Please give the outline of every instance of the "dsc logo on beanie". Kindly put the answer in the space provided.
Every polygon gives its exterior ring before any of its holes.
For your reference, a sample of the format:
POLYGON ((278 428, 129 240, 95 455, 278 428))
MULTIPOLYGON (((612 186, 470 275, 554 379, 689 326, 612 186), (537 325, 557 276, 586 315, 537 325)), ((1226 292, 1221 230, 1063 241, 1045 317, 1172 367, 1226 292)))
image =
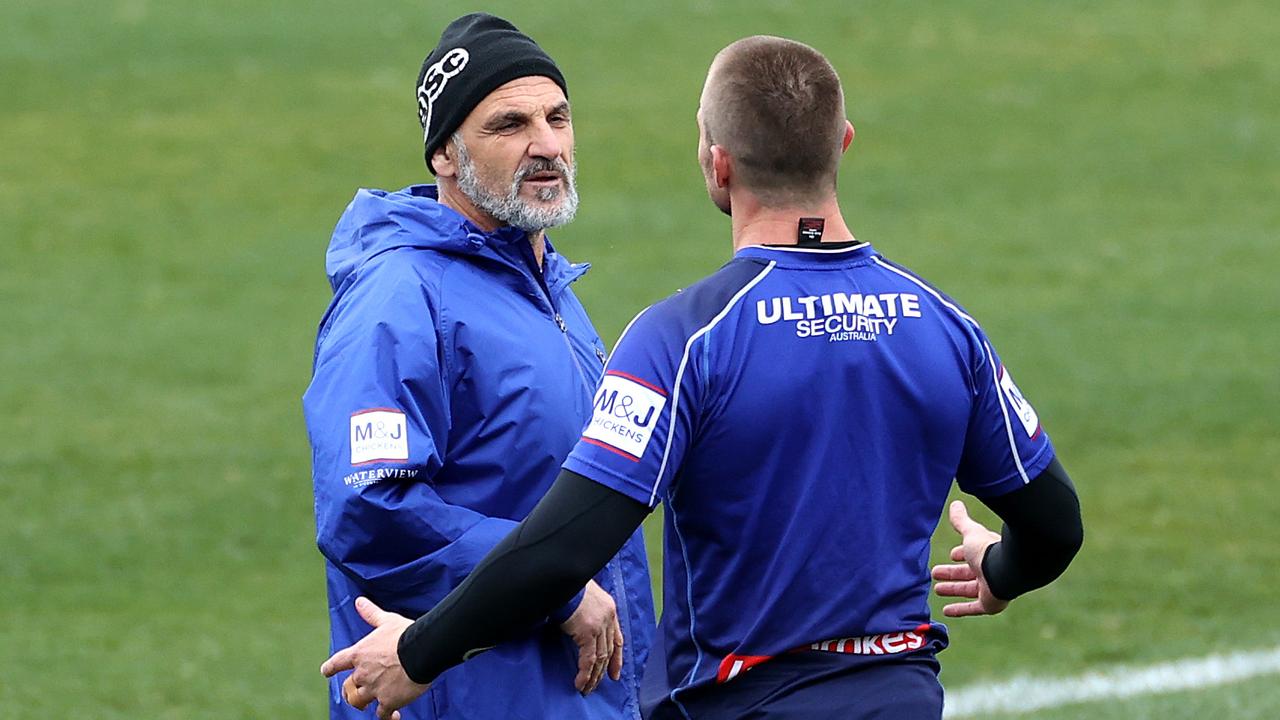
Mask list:
POLYGON ((426 162, 432 173, 431 157, 435 150, 443 145, 476 106, 495 89, 514 79, 530 76, 544 76, 554 81, 568 97, 566 82, 557 65, 543 49, 507 21, 487 13, 472 13, 457 19, 445 28, 436 47, 424 60, 415 89, 419 120, 423 128, 426 162))

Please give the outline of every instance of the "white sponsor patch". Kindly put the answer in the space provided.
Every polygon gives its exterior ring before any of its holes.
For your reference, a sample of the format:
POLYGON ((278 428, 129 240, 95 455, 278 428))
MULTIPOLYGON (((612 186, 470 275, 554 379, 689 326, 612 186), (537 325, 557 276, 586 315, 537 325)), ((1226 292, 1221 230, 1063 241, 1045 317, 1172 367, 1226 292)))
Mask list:
POLYGON ((1039 422, 1037 413, 1031 405, 1024 397, 1012 379, 1006 368, 1002 365, 1000 372, 1000 386, 1009 403, 1011 412, 1019 419, 1025 431, 1029 437, 1035 437, 1039 428, 1039 422))
POLYGON ((351 464, 356 465, 378 461, 405 461, 409 459, 406 419, 404 413, 397 410, 385 409, 371 409, 358 412, 351 416, 350 427, 351 464))
POLYGON ((667 400, 665 394, 631 379, 608 373, 604 377, 595 397, 593 417, 583 434, 585 438, 595 440, 634 458, 640 458, 650 442, 654 428, 667 400))

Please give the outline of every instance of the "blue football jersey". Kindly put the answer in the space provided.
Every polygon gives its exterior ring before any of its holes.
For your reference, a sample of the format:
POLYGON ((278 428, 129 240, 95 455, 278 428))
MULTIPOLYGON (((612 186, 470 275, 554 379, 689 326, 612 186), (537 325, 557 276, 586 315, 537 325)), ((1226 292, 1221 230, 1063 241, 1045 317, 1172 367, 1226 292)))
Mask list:
POLYGON ((950 298, 862 242, 830 248, 753 246, 742 249, 717 273, 645 310, 624 330, 596 392, 593 417, 563 467, 650 505, 665 502, 664 612, 654 652, 667 658, 662 691, 675 701, 685 689, 727 680, 772 656, 802 648, 876 655, 945 645, 945 628, 929 620, 929 544, 954 478, 967 493, 986 498, 1012 491, 1038 475, 1054 458, 1049 438, 978 324, 950 298))

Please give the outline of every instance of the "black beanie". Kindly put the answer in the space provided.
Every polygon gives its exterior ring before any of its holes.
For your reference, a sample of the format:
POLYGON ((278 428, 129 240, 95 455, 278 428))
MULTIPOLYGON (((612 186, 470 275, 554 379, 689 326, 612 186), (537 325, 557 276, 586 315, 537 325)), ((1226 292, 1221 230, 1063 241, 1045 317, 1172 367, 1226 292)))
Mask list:
POLYGON ((424 130, 425 156, 428 168, 435 174, 430 160, 435 150, 443 145, 474 108, 496 88, 514 79, 529 76, 545 76, 552 80, 568 95, 565 80, 553 60, 531 39, 505 20, 486 13, 472 13, 457 19, 445 28, 437 45, 423 62, 416 89, 419 119, 424 130))

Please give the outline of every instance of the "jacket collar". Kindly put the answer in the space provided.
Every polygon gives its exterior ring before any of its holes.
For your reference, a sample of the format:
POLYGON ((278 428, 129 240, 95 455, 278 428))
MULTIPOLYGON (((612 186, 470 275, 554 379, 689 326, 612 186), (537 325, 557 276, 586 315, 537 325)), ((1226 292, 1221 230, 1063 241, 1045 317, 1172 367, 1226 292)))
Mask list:
MULTIPOLYGON (((417 247, 451 254, 484 257, 511 267, 525 274, 532 272, 525 257, 529 234, 518 228, 503 225, 487 233, 455 210, 439 203, 437 185, 422 184, 410 186, 394 192, 372 189, 359 190, 335 229, 326 258, 326 267, 335 290, 353 270, 380 253, 399 247, 417 247)), ((557 252, 548 237, 543 263, 543 278, 551 291, 555 292, 582 275, 590 266, 585 263, 571 263, 557 252)))

